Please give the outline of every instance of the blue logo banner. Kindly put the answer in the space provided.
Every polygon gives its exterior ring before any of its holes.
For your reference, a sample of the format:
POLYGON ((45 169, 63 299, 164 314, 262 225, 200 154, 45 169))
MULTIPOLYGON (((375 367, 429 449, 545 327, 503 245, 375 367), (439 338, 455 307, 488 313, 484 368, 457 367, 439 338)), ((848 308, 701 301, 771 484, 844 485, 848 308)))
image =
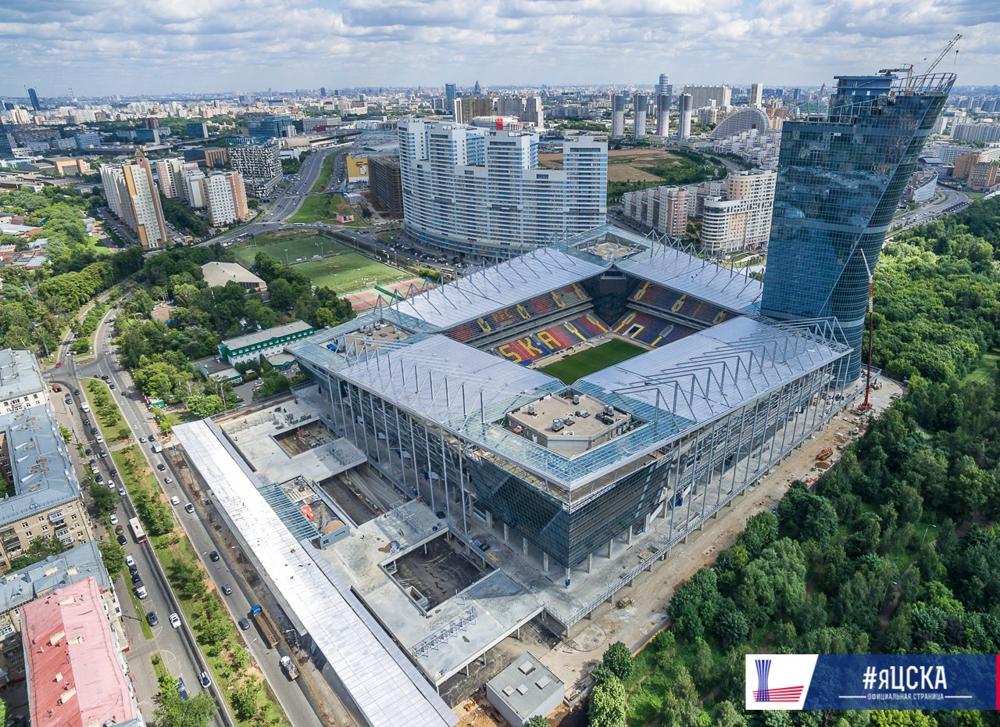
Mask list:
POLYGON ((998 665, 1000 658, 996 655, 850 655, 756 654, 746 656, 746 710, 856 710, 875 709, 898 710, 993 710, 998 708, 998 665))

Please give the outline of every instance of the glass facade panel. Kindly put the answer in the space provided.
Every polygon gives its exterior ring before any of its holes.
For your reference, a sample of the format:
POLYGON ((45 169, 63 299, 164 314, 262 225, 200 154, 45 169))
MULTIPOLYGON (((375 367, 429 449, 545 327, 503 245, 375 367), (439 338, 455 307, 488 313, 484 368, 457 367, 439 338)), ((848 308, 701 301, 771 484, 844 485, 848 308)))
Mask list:
POLYGON ((836 317, 855 352, 845 378, 851 382, 860 375, 862 341, 868 293, 868 266, 874 267, 894 213, 929 132, 939 115, 955 78, 953 74, 938 74, 910 79, 895 79, 889 76, 838 77, 827 120, 786 121, 783 126, 775 203, 761 311, 766 315, 781 318, 836 317))

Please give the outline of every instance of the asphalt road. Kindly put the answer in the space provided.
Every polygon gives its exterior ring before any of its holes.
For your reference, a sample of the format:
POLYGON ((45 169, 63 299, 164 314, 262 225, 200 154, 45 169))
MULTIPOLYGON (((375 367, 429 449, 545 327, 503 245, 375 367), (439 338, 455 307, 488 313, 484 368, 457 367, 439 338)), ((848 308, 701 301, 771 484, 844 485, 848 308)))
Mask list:
MULTIPOLYGON (((142 402, 128 372, 118 366, 109 339, 112 327, 110 312, 101 322, 96 335, 96 361, 80 369, 79 375, 99 377, 106 374, 116 386, 113 393, 125 419, 135 436, 144 441, 142 449, 167 497, 178 496, 181 505, 172 507, 174 514, 202 561, 204 567, 221 592, 222 584, 231 584, 234 594, 221 597, 234 621, 246 615, 255 599, 232 564, 237 554, 223 552, 219 561, 213 562, 208 555, 217 548, 209 528, 198 516, 199 510, 190 515, 182 508, 189 498, 178 484, 179 477, 165 457, 152 452, 149 437, 158 431, 155 421, 142 402), (168 468, 161 472, 155 468, 161 462, 168 468), (164 482, 170 476, 171 483, 164 482)), ((301 689, 300 682, 289 682, 280 669, 278 652, 268 648, 261 642, 257 631, 253 628, 241 634, 290 721, 296 727, 318 727, 322 723, 301 689)), ((170 611, 162 613, 158 610, 161 623, 165 623, 170 611)), ((184 676, 190 692, 192 683, 184 676)))
POLYGON ((942 186, 937 186, 938 193, 943 195, 943 199, 926 204, 894 219, 892 225, 893 230, 905 229, 930 222, 943 215, 956 213, 969 206, 970 200, 963 192, 942 186))
MULTIPOLYGON (((204 659, 196 647, 193 635, 185 622, 178 630, 169 625, 169 615, 180 610, 157 564, 150 544, 138 545, 126 531, 128 541, 123 550, 135 558, 141 577, 149 596, 140 601, 142 610, 137 612, 130 595, 133 590, 128 576, 119 576, 115 585, 123 611, 123 621, 130 646, 127 659, 144 718, 148 723, 152 718, 155 707, 154 698, 160 688, 150 660, 152 653, 159 653, 168 672, 172 675, 183 679, 189 694, 195 694, 201 689, 197 676, 205 667, 204 659), (160 624, 152 628, 153 640, 147 640, 143 634, 140 623, 150 611, 156 613, 160 624)), ((115 480, 117 491, 121 486, 120 479, 109 474, 114 467, 110 454, 104 458, 97 456, 102 446, 88 427, 95 426, 93 418, 80 409, 84 399, 79 380, 92 366, 84 367, 78 375, 73 357, 59 356, 64 363, 62 368, 52 370, 51 381, 61 383, 63 391, 52 396, 53 408, 60 423, 72 430, 76 439, 91 449, 105 483, 97 483, 95 487, 104 487, 109 480, 115 480), (74 400, 68 406, 63 401, 68 388, 74 400), (86 415, 89 424, 85 428, 83 419, 86 415)), ((129 518, 135 517, 135 511, 127 496, 119 501, 114 513, 126 530, 129 518)), ((88 457, 79 458, 74 447, 70 452, 81 473, 89 466, 88 457)), ((99 533, 101 540, 114 540, 115 534, 104 532, 102 524, 96 524, 94 533, 99 533)), ((232 721, 218 712, 213 723, 219 727, 231 725, 232 721)), ((212 686, 212 691, 217 703, 223 706, 222 697, 212 686)))

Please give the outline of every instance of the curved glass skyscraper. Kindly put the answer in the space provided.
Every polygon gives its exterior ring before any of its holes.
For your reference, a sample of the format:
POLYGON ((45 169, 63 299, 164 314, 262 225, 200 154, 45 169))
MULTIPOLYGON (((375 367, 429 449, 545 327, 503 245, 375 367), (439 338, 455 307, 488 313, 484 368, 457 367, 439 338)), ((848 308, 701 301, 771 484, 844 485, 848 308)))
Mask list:
POLYGON ((861 350, 868 290, 867 262, 873 269, 894 214, 925 140, 941 111, 956 76, 944 73, 907 78, 888 75, 838 77, 827 120, 787 121, 783 124, 775 201, 762 302, 762 314, 780 319, 836 316, 855 354, 844 381, 854 381, 861 371, 861 350))

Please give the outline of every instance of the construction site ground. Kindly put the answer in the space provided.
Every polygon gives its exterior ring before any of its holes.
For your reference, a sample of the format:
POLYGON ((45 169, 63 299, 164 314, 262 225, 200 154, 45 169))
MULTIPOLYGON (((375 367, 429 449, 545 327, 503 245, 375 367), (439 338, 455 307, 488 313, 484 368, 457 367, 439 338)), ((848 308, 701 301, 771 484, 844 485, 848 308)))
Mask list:
MULTIPOLYGON (((566 703, 572 708, 586 695, 590 682, 589 674, 611 642, 622 641, 635 653, 668 624, 667 607, 676 588, 689 579, 700 569, 713 563, 720 552, 733 544, 750 517, 765 510, 774 510, 792 482, 814 480, 822 471, 816 466, 816 455, 826 447, 834 451, 830 461, 835 463, 845 445, 855 440, 863 430, 864 417, 856 414, 855 409, 860 402, 859 397, 813 437, 795 450, 766 477, 720 513, 715 521, 709 520, 702 529, 691 534, 686 543, 674 547, 667 558, 615 596, 616 603, 628 598, 632 601, 625 609, 613 604, 604 604, 591 617, 580 622, 569 636, 550 646, 542 639, 504 639, 486 658, 495 668, 480 663, 480 684, 500 671, 517 654, 529 650, 566 684, 566 703)), ((455 708, 463 727, 501 727, 504 723, 486 701, 485 690, 481 689, 455 708)), ((898 383, 883 379, 881 389, 872 392, 873 412, 878 416, 903 390, 898 383)), ((566 709, 557 714, 552 723, 569 727, 578 714, 566 709)))

